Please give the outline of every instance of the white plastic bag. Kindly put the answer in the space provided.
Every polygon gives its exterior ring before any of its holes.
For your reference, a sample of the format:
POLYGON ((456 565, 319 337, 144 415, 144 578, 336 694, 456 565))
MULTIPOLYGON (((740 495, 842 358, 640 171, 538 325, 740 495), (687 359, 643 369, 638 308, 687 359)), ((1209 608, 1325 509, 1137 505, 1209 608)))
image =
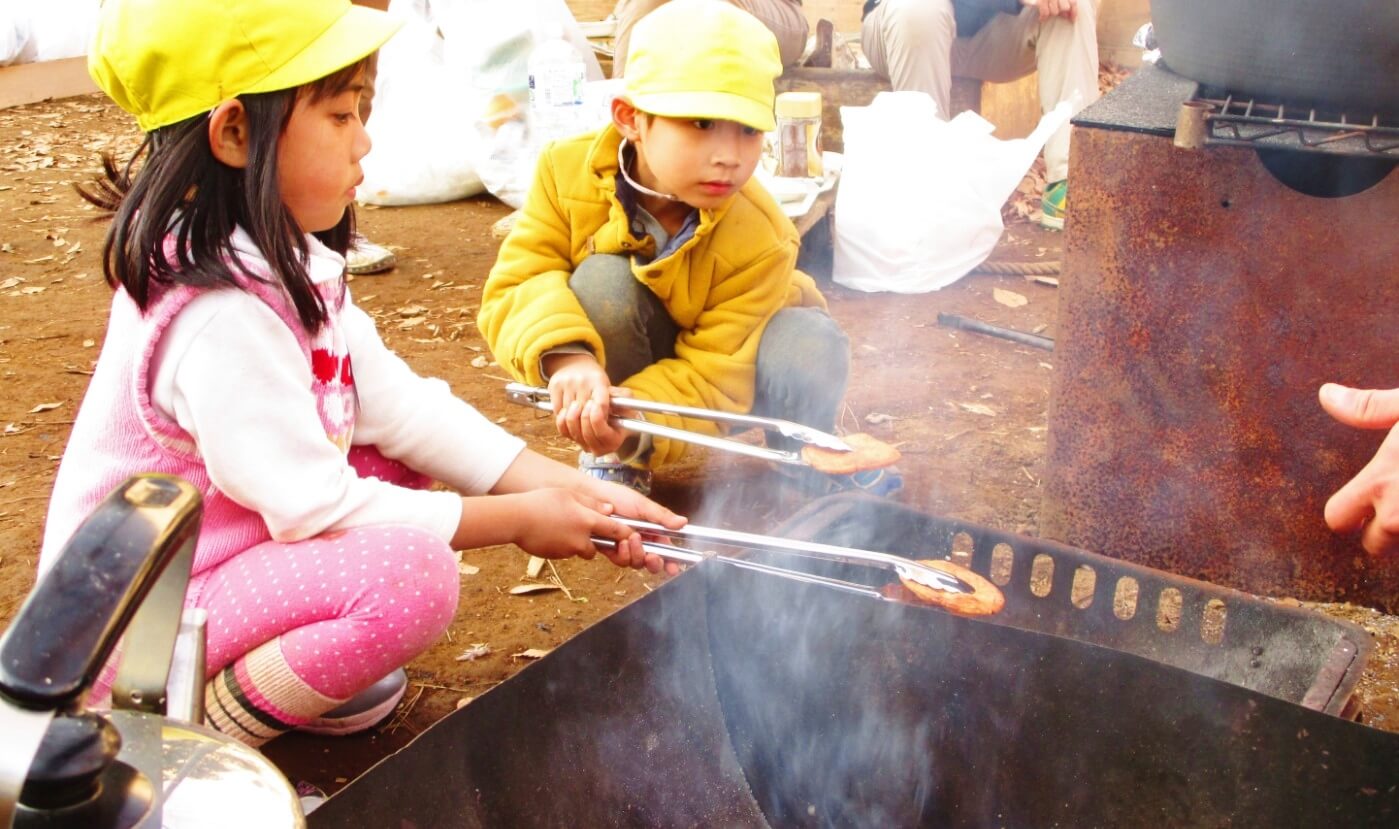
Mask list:
POLYGON ((948 122, 938 118, 933 98, 921 92, 883 92, 868 107, 841 107, 845 157, 836 203, 833 280, 855 290, 915 293, 936 290, 961 278, 989 256, 1004 229, 1000 211, 1048 139, 1070 116, 1070 104, 1064 103, 1046 115, 1028 138, 1001 141, 991 136, 994 126, 973 112, 965 112, 948 122))
POLYGON ((485 189, 475 170, 477 102, 467 94, 471 78, 445 60, 445 44, 433 19, 433 9, 427 0, 393 0, 389 11, 406 20, 403 28, 380 49, 373 109, 367 128, 374 146, 363 162, 364 181, 359 190, 359 201, 382 205, 405 205, 445 202, 476 195, 485 189))
POLYGON ((470 81, 467 87, 459 90, 472 114, 470 150, 474 167, 488 191, 512 207, 520 207, 533 180, 540 146, 531 136, 528 102, 528 58, 541 37, 560 32, 582 55, 590 83, 603 80, 601 66, 564 0, 534 0, 530 2, 502 2, 498 0, 433 0, 435 20, 444 37, 446 62, 470 81))
POLYGON ((95 28, 100 5, 94 0, 0 0, 0 66, 23 63, 51 61, 85 55, 95 28))

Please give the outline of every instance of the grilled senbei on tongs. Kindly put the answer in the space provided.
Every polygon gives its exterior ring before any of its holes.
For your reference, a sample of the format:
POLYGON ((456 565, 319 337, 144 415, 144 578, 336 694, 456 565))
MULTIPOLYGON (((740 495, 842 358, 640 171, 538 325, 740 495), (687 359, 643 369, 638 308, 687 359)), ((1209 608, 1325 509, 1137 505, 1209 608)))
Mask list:
POLYGON ((863 433, 855 433, 842 436, 842 440, 849 446, 851 451, 839 451, 810 444, 801 448, 801 459, 818 472, 835 475, 845 475, 887 467, 897 462, 901 455, 896 448, 870 435, 863 433))
POLYGON ((970 616, 990 615, 999 612, 1004 606, 1004 597, 1001 591, 986 578, 965 567, 946 560, 920 560, 919 564, 950 574, 974 590, 968 593, 956 593, 934 589, 901 575, 900 580, 905 589, 921 602, 939 607, 959 615, 970 616))

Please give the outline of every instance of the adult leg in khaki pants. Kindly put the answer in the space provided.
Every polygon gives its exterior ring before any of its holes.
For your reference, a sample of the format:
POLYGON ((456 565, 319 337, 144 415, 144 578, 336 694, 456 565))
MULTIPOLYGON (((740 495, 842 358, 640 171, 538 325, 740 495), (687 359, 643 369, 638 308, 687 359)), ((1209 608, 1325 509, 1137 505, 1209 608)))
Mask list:
MULTIPOLYGON (((772 31, 778 42, 781 59, 784 66, 791 66, 799 61, 805 48, 808 34, 808 24, 801 10, 800 0, 727 0, 734 5, 754 15, 772 31)), ((631 30, 643 16, 664 4, 668 0, 620 0, 613 11, 618 23, 613 64, 613 78, 623 77, 631 30)))
MULTIPOLYGON (((1098 98, 1097 71, 1096 0, 1077 0, 1077 12, 1073 20, 1058 15, 1041 22, 1037 9, 1027 6, 1018 14, 998 14, 970 37, 957 37, 952 0, 885 0, 869 14, 862 25, 862 44, 874 70, 889 78, 894 89, 924 91, 934 98, 943 117, 949 113, 951 78, 959 75, 994 82, 1012 81, 1038 70, 1039 99, 1045 113, 1062 101, 1074 101, 1074 114, 1098 98)), ((1050 138, 1044 150, 1048 182, 1067 179, 1070 128, 1067 124, 1050 138)))

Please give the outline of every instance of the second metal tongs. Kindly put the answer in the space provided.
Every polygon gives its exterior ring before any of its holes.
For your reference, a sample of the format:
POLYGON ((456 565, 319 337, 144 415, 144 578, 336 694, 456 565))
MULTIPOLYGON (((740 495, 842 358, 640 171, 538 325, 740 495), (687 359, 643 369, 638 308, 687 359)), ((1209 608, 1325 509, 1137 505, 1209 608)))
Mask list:
MULTIPOLYGON (((899 576, 937 590, 959 594, 973 593, 975 588, 955 576, 903 557, 892 554, 715 528, 690 525, 674 530, 655 523, 614 515, 615 520, 636 530, 649 539, 659 537, 680 540, 689 539, 738 548, 771 552, 842 563, 876 567, 892 571, 899 576)), ((846 588, 854 588, 859 592, 878 592, 838 580, 776 568, 726 556, 716 556, 727 561, 754 569, 795 577, 801 580, 846 588)), ((687 548, 647 540, 642 545, 663 558, 686 563, 693 563, 709 556, 687 548)))
MULTIPOLYGON (((638 412, 664 414, 710 421, 743 428, 758 428, 774 432, 801 442, 838 451, 852 451, 851 447, 838 437, 791 421, 620 397, 612 397, 612 406, 638 412)), ((638 419, 615 416, 611 419, 619 426, 632 431, 685 442, 787 464, 807 465, 798 452, 756 445, 671 427, 638 419)), ((507 398, 512 402, 546 411, 554 411, 549 390, 511 382, 506 387, 507 398)))

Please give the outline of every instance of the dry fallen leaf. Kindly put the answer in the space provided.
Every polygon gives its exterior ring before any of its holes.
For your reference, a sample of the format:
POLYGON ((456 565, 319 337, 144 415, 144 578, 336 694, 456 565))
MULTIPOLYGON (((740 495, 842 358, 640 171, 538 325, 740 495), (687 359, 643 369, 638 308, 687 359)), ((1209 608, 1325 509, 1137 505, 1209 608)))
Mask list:
POLYGON ((485 368, 490 365, 490 361, 485 355, 479 355, 470 360, 470 365, 475 368, 485 368))
POLYGON ((0 283, 0 290, 6 290, 17 287, 20 284, 26 280, 20 277, 10 277, 1 282, 0 283))
POLYGON ((864 419, 868 423, 876 425, 895 421, 899 419, 892 415, 877 412, 866 415, 864 419))
POLYGON ((456 657, 454 661, 474 661, 489 655, 493 652, 489 645, 485 643, 473 643, 470 647, 456 657))
POLYGON ((1018 293, 1004 289, 998 288, 993 288, 993 298, 999 303, 1012 308, 1017 308, 1028 304, 1028 299, 1024 296, 1018 293))
POLYGON ((53 410, 59 408, 63 405, 62 402, 55 402, 53 403, 43 403, 37 405, 27 412, 33 414, 53 410))
POLYGON ((996 416, 997 412, 990 407, 982 404, 970 403, 958 403, 959 407, 970 413, 988 416, 996 416))
POLYGON ((539 659, 547 655, 550 651, 550 649, 529 648, 521 652, 511 655, 511 659, 539 659))
POLYGON ((463 562, 458 564, 459 574, 468 576, 480 574, 480 567, 463 562))
POLYGON ((512 595, 527 595, 536 593, 560 590, 562 586, 555 584, 521 584, 510 588, 508 592, 512 595))

